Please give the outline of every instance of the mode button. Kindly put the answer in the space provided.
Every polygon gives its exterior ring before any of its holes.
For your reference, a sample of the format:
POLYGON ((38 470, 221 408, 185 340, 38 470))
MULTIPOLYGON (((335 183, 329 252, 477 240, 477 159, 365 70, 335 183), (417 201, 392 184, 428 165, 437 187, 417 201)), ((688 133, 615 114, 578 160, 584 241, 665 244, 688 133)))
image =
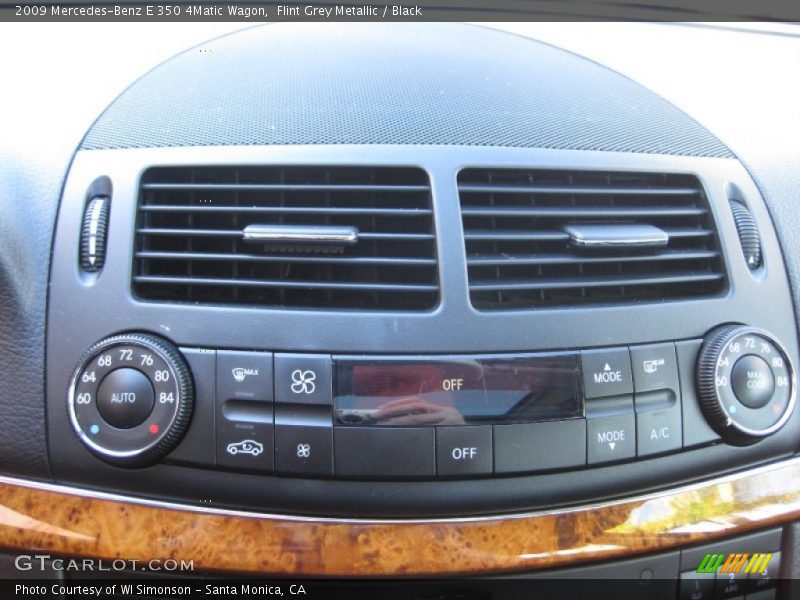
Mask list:
POLYGON ((585 394, 586 398, 598 398, 633 394, 630 353, 627 347, 581 351, 581 357, 585 394))

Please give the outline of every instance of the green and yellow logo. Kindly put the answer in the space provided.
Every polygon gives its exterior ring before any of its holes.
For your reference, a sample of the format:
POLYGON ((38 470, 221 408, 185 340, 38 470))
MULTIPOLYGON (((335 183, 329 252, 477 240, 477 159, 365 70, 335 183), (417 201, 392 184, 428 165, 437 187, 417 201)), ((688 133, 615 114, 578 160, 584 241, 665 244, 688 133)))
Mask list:
POLYGON ((698 567, 696 572, 705 574, 714 573, 726 573, 765 574, 769 563, 773 557, 773 553, 735 553, 731 554, 721 553, 707 553, 698 567))

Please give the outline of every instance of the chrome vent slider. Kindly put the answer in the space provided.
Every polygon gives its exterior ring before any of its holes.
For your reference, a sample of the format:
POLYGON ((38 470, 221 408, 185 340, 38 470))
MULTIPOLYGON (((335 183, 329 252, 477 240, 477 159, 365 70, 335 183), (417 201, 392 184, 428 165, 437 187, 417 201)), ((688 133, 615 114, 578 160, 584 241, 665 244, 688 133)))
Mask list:
POLYGON ((630 223, 608 224, 576 223, 564 225, 562 230, 570 236, 570 242, 573 246, 587 248, 607 248, 657 247, 669 245, 669 235, 664 230, 652 225, 630 223))
POLYGON ((330 246, 355 245, 358 241, 358 229, 354 227, 321 226, 267 225, 252 224, 245 227, 242 233, 243 241, 251 243, 259 243, 316 246, 323 245, 330 246))
POLYGON ((741 245, 743 255, 748 268, 752 271, 754 271, 761 267, 763 262, 760 235, 754 218, 748 207, 742 201, 731 199, 729 203, 741 245))
POLYGON ((110 197, 103 195, 91 197, 85 208, 81 232, 79 261, 81 269, 86 272, 92 273, 100 271, 104 267, 106 253, 108 220, 110 204, 110 197))

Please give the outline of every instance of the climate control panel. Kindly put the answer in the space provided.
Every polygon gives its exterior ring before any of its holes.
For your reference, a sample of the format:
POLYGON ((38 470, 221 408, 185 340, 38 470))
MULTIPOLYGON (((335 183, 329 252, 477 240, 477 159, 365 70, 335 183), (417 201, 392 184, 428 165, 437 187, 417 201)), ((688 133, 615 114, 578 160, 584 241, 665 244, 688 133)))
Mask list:
POLYGON ((157 462, 173 449, 182 437, 191 417, 194 393, 191 374, 180 352, 168 342, 156 336, 145 334, 131 334, 111 337, 94 345, 82 359, 73 379, 68 400, 69 414, 73 427, 83 443, 95 454, 107 461, 132 466, 143 466, 157 462))
POLYGON ((712 331, 705 339, 607 348, 505 355, 377 356, 286 353, 248 350, 177 348, 160 337, 138 333, 111 337, 91 347, 76 370, 68 399, 70 418, 81 441, 96 455, 109 462, 133 468, 163 461, 225 471, 313 478, 409 480, 477 478, 569 470, 634 461, 720 441, 738 445, 751 444, 779 430, 794 409, 796 383, 789 357, 778 341, 766 332, 733 324, 712 331))
POLYGON ((796 388, 787 353, 771 335, 758 329, 742 326, 732 325, 719 328, 708 335, 700 356, 698 368, 698 387, 704 412, 710 423, 727 441, 737 444, 752 443, 777 431, 790 417, 795 401, 796 388))

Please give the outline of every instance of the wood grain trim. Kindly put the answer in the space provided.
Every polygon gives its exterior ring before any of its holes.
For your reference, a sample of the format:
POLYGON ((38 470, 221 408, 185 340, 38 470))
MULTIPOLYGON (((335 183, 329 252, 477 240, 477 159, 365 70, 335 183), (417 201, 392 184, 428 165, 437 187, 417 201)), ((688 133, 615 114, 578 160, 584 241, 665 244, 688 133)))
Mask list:
POLYGON ((105 558, 194 560, 194 568, 294 575, 384 575, 475 574, 550 567, 672 548, 685 544, 729 535, 800 518, 800 460, 796 459, 757 470, 664 493, 604 504, 523 515, 443 521, 344 521, 327 519, 299 519, 151 504, 73 490, 8 480, 0 481, 0 546, 17 549, 36 549, 56 554, 105 558))

